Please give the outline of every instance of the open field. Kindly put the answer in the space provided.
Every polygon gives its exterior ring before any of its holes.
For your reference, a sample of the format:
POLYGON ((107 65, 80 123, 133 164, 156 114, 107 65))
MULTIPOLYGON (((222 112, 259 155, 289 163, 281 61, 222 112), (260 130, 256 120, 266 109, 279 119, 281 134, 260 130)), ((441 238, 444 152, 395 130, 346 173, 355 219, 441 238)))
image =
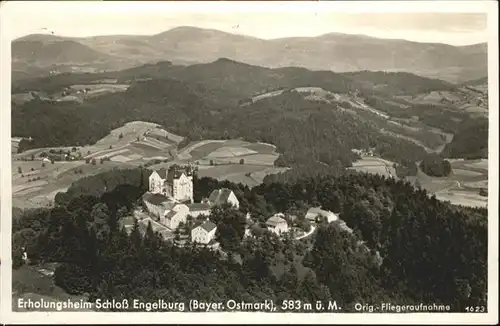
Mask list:
POLYGON ((378 157, 363 157, 362 159, 357 161, 353 163, 353 167, 351 168, 359 172, 371 173, 375 174, 379 174, 386 177, 396 177, 396 172, 393 166, 393 162, 388 161, 378 157))
MULTIPOLYGON (((130 155, 140 155, 145 157, 156 156, 167 156, 168 150, 176 147, 176 142, 184 138, 171 134, 162 129, 158 128, 158 125, 153 123, 140 121, 134 121, 111 131, 109 135, 105 136, 94 144, 81 147, 76 147, 77 152, 81 153, 84 158, 94 158, 99 159, 104 157, 111 158, 118 155, 127 156, 123 154, 126 150, 130 150, 130 155), (170 140, 164 137, 160 140, 144 135, 153 130, 168 134, 170 140)), ((48 153, 51 149, 67 151, 72 151, 72 146, 65 147, 56 147, 40 148, 28 150, 22 153, 12 155, 12 160, 30 159, 32 155, 37 156, 44 152, 48 153)), ((15 144, 18 138, 12 138, 15 144)), ((134 156, 133 160, 138 160, 138 156, 134 156)))
POLYGON ((479 195, 480 194, 474 194, 468 191, 450 191, 446 192, 440 192, 436 193, 436 198, 443 201, 448 201, 453 204, 466 206, 473 207, 485 207, 487 204, 487 198, 479 195))
POLYGON ((243 147, 227 147, 225 146, 214 151, 207 155, 206 158, 212 159, 223 158, 228 158, 257 154, 257 152, 243 147))
POLYGON ((138 141, 143 143, 146 145, 156 149, 160 148, 165 149, 171 147, 175 142, 162 141, 145 136, 152 131, 159 132, 161 131, 166 132, 165 130, 158 128, 158 125, 153 123, 140 121, 128 122, 123 126, 111 131, 110 134, 100 140, 96 144, 89 146, 85 146, 81 148, 81 152, 87 156, 93 157, 109 150, 111 145, 113 149, 117 149, 138 141))
POLYGON ((44 100, 50 100, 59 102, 66 101, 73 101, 82 102, 88 99, 107 94, 119 92, 124 92, 131 86, 127 84, 118 84, 114 83, 103 83, 81 84, 70 85, 69 87, 59 89, 49 94, 40 92, 18 93, 12 94, 13 101, 17 104, 22 104, 33 100, 37 97, 44 100), (33 94, 37 94, 34 97, 33 94))
POLYGON ((52 205, 55 196, 59 191, 64 191, 75 181, 85 176, 92 175, 118 167, 124 168, 134 166, 130 164, 119 162, 108 161, 101 164, 99 162, 95 165, 87 164, 83 161, 60 162, 48 163, 43 168, 40 161, 12 161, 12 183, 13 207, 26 208, 31 208, 52 205), (18 172, 21 167, 21 173, 18 172))
POLYGON ((251 143, 240 140, 229 140, 225 141, 221 140, 206 140, 190 145, 178 154, 179 159, 202 160, 233 158, 241 157, 253 154, 261 154, 278 155, 275 151, 274 146, 268 144, 258 143, 251 143))
POLYGON ((453 172, 447 177, 438 178, 429 176, 419 171, 417 177, 422 187, 431 193, 435 194, 438 199, 451 202, 452 204, 468 206, 483 207, 487 206, 487 197, 478 195, 481 188, 488 189, 488 160, 449 160, 452 166, 453 172))
POLYGON ((185 148, 181 151, 180 151, 178 155, 178 159, 183 160, 189 160, 193 158, 193 157, 191 153, 201 147, 206 146, 206 148, 203 152, 203 150, 194 152, 195 154, 196 156, 203 157, 209 154, 211 151, 221 147, 218 143, 223 143, 226 141, 222 140, 204 140, 202 141, 189 144, 186 148, 185 148), (210 145, 208 144, 215 144, 213 145, 207 146, 205 145, 210 145))
MULTIPOLYGON (((199 142, 190 144, 177 155, 178 163, 194 162, 199 168, 199 177, 211 177, 220 180, 228 180, 237 183, 242 183, 251 187, 260 184, 266 175, 285 171, 286 169, 275 168, 274 163, 279 156, 274 145, 262 143, 251 143, 240 140, 206 140, 199 142), (240 164, 242 159, 243 164, 240 164)), ((167 167, 172 163, 163 163, 161 164, 152 166, 152 168, 167 167)))

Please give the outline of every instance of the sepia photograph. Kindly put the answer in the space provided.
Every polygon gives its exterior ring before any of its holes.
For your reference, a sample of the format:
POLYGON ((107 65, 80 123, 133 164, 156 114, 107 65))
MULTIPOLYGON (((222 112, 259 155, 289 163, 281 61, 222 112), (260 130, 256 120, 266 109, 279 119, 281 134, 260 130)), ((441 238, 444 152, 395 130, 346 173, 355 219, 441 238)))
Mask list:
POLYGON ((191 2, 11 1, 1 3, 2 96, 1 297, 2 323, 280 323, 498 323, 498 13, 495 1, 349 2, 191 2))

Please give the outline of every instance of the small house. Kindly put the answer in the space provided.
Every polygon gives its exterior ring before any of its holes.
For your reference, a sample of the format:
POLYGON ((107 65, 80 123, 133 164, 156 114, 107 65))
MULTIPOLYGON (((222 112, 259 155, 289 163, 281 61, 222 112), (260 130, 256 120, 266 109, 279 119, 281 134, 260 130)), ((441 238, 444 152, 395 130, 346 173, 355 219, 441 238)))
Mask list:
POLYGON ((313 207, 308 210, 306 214, 305 218, 311 222, 317 222, 322 220, 323 219, 330 223, 339 219, 337 214, 333 213, 334 212, 324 210, 319 207, 313 207))
POLYGON ((232 190, 226 188, 222 188, 222 189, 213 190, 208 199, 208 203, 213 206, 218 205, 229 204, 236 208, 237 209, 239 209, 239 201, 236 196, 232 190))
POLYGON ((266 227, 267 225, 268 230, 278 235, 280 235, 286 232, 288 232, 288 225, 286 221, 282 216, 282 214, 278 213, 269 218, 266 222, 266 227))
POLYGON ((177 204, 169 211, 162 217, 160 217, 160 223, 164 225, 172 230, 174 230, 178 227, 181 222, 186 223, 187 219, 188 214, 189 216, 189 208, 184 204, 177 204))
POLYGON ((214 240, 217 228, 215 224, 212 221, 208 220, 207 221, 200 225, 194 228, 191 232, 191 238, 193 242, 207 245, 209 244, 214 240))

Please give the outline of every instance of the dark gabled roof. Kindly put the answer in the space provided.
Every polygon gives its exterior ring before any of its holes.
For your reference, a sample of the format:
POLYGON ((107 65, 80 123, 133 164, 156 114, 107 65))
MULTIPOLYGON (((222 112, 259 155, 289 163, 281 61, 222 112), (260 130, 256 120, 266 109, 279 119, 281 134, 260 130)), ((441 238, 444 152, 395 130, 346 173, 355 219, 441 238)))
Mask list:
POLYGON ((213 190, 209 197, 209 200, 212 204, 217 205, 223 204, 227 202, 232 192, 231 190, 226 188, 222 188, 222 189, 213 190))
POLYGON ((163 168, 161 169, 160 169, 156 171, 158 174, 162 179, 166 179, 167 177, 167 170, 163 168))
POLYGON ((215 229, 216 227, 216 225, 211 221, 209 220, 207 221, 201 225, 199 226, 201 227, 207 231, 208 232, 209 232, 215 229))
POLYGON ((169 200, 168 198, 163 195, 159 194, 155 194, 148 192, 146 192, 143 196, 143 200, 148 202, 154 205, 160 205, 164 202, 168 202, 169 200))
POLYGON ((180 212, 173 210, 172 210, 168 212, 165 216, 166 219, 170 219, 174 217, 174 216, 180 212))
POLYGON ((210 205, 207 203, 194 203, 190 204, 187 204, 188 207, 190 211, 199 211, 210 210, 210 205))

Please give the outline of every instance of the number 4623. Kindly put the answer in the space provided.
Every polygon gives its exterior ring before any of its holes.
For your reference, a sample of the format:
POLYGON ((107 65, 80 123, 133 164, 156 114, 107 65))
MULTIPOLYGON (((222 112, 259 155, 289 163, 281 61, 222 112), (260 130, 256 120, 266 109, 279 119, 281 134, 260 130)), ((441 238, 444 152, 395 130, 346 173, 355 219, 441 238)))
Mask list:
POLYGON ((486 307, 484 306, 469 306, 465 308, 465 311, 471 313, 482 313, 486 312, 486 307))

